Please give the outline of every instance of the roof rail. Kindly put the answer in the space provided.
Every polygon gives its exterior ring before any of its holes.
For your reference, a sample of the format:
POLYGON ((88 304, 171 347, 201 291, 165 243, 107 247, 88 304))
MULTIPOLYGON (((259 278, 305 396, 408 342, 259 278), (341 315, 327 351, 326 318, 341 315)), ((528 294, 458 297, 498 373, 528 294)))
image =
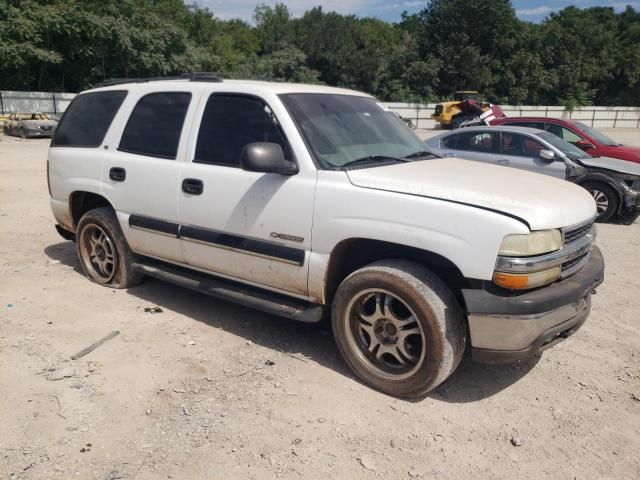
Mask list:
POLYGON ((178 76, 163 76, 140 78, 110 78, 96 84, 97 87, 102 87, 133 83, 142 83, 158 81, 179 80, 183 80, 195 82, 221 82, 223 81, 222 77, 215 73, 209 72, 194 72, 190 73, 185 73, 178 76))

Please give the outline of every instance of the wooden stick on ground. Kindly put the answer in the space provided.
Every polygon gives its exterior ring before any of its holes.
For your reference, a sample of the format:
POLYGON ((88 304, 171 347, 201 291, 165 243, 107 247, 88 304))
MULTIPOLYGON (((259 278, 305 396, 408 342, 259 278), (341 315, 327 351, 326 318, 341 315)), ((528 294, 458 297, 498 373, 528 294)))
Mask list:
POLYGON ((117 336, 121 332, 117 331, 110 332, 111 333, 75 354, 71 356, 71 360, 76 360, 88 354, 107 341, 117 336))

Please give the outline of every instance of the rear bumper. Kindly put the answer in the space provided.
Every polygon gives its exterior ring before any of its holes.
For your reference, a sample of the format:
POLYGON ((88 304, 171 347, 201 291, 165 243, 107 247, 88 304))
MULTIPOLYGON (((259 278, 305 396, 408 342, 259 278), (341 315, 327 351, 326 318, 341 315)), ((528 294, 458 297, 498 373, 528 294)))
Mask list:
POLYGON ((486 363, 507 363, 534 355, 556 344, 577 331, 585 322, 590 312, 592 291, 604 281, 604 260, 598 248, 594 247, 587 263, 579 272, 568 278, 532 292, 516 295, 502 295, 479 289, 462 290, 467 308, 473 360, 486 363))

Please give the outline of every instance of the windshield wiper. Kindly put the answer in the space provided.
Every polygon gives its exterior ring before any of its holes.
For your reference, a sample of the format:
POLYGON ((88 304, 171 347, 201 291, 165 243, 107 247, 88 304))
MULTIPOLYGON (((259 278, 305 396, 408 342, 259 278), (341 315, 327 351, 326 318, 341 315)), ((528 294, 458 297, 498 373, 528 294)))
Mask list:
POLYGON ((368 155, 370 156, 363 157, 356 159, 350 161, 341 166, 343 168, 353 166, 357 164, 372 163, 382 161, 390 160, 404 163, 411 161, 406 158, 397 157, 384 155, 368 155))
POLYGON ((424 157, 430 156, 435 157, 433 153, 429 151, 424 150, 422 151, 418 151, 405 156, 402 158, 409 159, 424 157))

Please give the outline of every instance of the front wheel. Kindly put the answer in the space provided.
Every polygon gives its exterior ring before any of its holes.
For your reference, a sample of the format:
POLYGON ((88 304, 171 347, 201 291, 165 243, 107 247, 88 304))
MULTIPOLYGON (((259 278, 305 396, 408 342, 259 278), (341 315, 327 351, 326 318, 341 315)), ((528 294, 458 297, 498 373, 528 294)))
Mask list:
POLYGON ((587 182, 582 185, 593 197, 597 208, 597 216, 596 221, 603 222, 610 220, 614 214, 618 211, 619 200, 616 191, 610 186, 601 182, 587 182))
POLYGON ((76 246, 78 255, 83 271, 89 279, 99 284, 113 288, 129 288, 140 283, 144 276, 132 268, 134 255, 127 244, 115 214, 111 208, 101 207, 90 211, 83 215, 78 224, 76 235, 77 242, 76 246))
POLYGON ((357 376, 367 384, 385 393, 400 397, 411 397, 420 396, 435 388, 448 378, 458 365, 464 352, 466 337, 463 314, 451 290, 432 272, 418 264, 402 260, 390 260, 375 263, 354 272, 343 281, 336 294, 332 309, 332 327, 338 348, 346 362, 357 376))

